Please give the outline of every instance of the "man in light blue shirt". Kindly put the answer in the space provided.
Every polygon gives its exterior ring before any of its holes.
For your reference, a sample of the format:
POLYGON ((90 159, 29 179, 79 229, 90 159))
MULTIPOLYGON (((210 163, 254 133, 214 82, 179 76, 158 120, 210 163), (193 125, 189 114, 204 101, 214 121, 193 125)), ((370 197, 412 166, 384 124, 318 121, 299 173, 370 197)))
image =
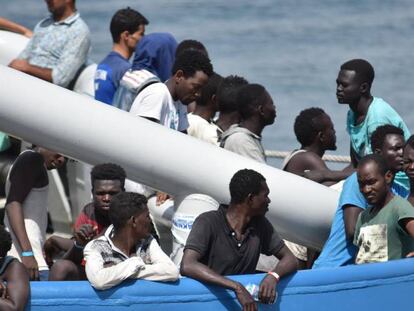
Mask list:
MULTIPOLYGON (((370 138, 372 134, 378 126, 386 124, 391 124, 404 130, 404 137, 407 141, 410 135, 410 131, 398 113, 386 102, 383 99, 371 96, 371 88, 375 73, 371 64, 365 60, 361 59, 353 59, 342 64, 336 81, 337 85, 336 93, 339 104, 348 104, 350 109, 347 116, 347 132, 349 133, 351 142, 351 155, 352 163, 354 167, 362 157, 373 152, 371 145, 370 138)), ((409 184, 408 179, 404 173, 399 172, 395 178, 395 182, 409 189, 409 184)))
MULTIPOLYGON (((353 264, 357 249, 353 242, 353 238, 357 219, 359 214, 368 207, 368 203, 360 191, 356 173, 354 173, 346 179, 343 188, 334 217, 329 237, 325 244, 319 257, 315 262, 312 268, 321 268, 336 267, 353 264)), ((372 135, 371 139, 373 151, 382 156, 393 173, 403 170, 403 161, 404 133, 400 128, 390 125, 384 125, 377 128, 372 135)), ((406 198, 409 193, 406 189, 394 181, 392 185, 391 191, 396 194, 406 198)))
POLYGON ((46 1, 51 16, 38 23, 34 29, 33 36, 24 50, 18 57, 9 64, 10 67, 63 87, 70 88, 72 82, 83 65, 85 64, 90 46, 90 36, 89 29, 76 10, 75 4, 75 0, 69 1, 58 0, 60 1, 46 1))

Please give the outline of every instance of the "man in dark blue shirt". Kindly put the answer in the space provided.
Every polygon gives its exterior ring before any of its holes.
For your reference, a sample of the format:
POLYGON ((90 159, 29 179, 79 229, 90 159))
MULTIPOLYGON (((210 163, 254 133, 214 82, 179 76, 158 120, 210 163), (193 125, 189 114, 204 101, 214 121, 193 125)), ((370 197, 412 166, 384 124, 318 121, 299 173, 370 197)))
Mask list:
POLYGON ((129 59, 134 51, 137 44, 144 35, 145 31, 145 25, 148 25, 148 20, 138 12, 128 7, 117 11, 111 20, 110 29, 113 40, 113 44, 112 51, 98 65, 94 80, 95 90, 95 99, 110 105, 112 104, 113 97, 119 85, 119 82, 124 74, 131 66, 129 59))

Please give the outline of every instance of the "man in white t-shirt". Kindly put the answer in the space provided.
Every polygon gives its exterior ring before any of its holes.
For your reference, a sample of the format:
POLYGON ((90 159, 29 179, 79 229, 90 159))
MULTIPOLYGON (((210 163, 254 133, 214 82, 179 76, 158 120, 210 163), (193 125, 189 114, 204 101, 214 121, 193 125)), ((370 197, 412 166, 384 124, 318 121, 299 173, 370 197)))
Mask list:
POLYGON ((143 117, 178 131, 185 132, 188 126, 187 113, 187 105, 196 100, 200 95, 200 90, 207 82, 209 77, 213 72, 212 66, 208 57, 200 52, 192 50, 182 52, 176 59, 172 71, 172 77, 164 83, 153 83, 144 88, 136 97, 129 112, 137 116, 143 117))
POLYGON ((213 119, 218 109, 217 107, 216 94, 218 86, 223 78, 215 72, 209 79, 207 84, 203 88, 201 92, 201 96, 197 99, 195 107, 193 112, 188 114, 189 126, 187 130, 188 134, 189 135, 215 145, 218 145, 218 136, 219 130, 217 126, 213 121, 213 119))

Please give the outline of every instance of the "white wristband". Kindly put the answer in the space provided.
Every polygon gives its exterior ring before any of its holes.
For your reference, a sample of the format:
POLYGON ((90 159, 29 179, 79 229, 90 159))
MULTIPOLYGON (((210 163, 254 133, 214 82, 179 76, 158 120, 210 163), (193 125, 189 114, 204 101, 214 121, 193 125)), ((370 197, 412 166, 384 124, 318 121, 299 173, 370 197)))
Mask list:
POLYGON ((269 271, 268 274, 273 276, 277 281, 278 283, 280 279, 280 277, 277 273, 273 271, 269 271))

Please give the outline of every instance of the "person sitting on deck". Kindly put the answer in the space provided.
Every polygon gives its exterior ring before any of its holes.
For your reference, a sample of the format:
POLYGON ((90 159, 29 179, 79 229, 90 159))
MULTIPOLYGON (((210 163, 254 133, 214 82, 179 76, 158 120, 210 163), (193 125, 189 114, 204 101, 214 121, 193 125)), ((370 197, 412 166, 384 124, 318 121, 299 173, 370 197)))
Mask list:
POLYGON ((276 286, 280 278, 295 271, 297 267, 297 261, 271 224, 265 217, 270 201, 269 196, 269 189, 263 176, 254 170, 244 169, 235 173, 229 184, 231 200, 229 205, 221 205, 218 210, 204 213, 198 216, 193 224, 190 234, 187 240, 181 265, 181 274, 201 281, 234 290, 238 299, 244 310, 253 310, 257 307, 252 297, 243 285, 226 277, 226 275, 245 274, 255 273, 260 253, 276 256, 280 260, 274 268, 263 279, 260 285, 259 296, 260 301, 264 303, 273 303, 276 295, 276 286))
POLYGON ((301 148, 294 151, 285 159, 282 165, 282 169, 297 175, 304 176, 310 179, 328 186, 347 178, 352 172, 351 170, 335 171, 330 170, 322 159, 326 150, 336 150, 336 138, 334 126, 329 116, 321 108, 309 108, 304 110, 296 117, 294 125, 294 131, 298 141, 301 145, 301 148))
POLYGON ((242 77, 234 75, 231 75, 224 78, 218 87, 216 96, 219 114, 216 124, 219 130, 219 137, 223 132, 227 131, 230 126, 234 124, 238 124, 240 121, 240 116, 237 99, 237 94, 242 86, 247 85, 248 81, 242 77))
POLYGON ((0 225, 0 310, 9 311, 23 311, 28 301, 30 289, 29 282, 29 276, 24 265, 13 257, 7 255, 8 251, 11 249, 12 241, 11 237, 4 227, 0 225))
POLYGON ((237 95, 238 110, 241 117, 241 123, 233 125, 225 132, 221 135, 220 146, 225 149, 265 164, 266 158, 261 141, 261 135, 264 127, 274 123, 276 116, 276 109, 271 97, 264 87, 258 84, 248 84, 241 87, 237 95))
MULTIPOLYGON (((352 59, 341 65, 336 82, 337 83, 336 92, 337 99, 339 104, 345 104, 349 105, 346 124, 348 133, 351 141, 350 150, 350 154, 353 167, 355 168, 360 158, 374 151, 371 145, 370 138, 377 127, 386 124, 390 124, 402 129, 404 133, 404 139, 407 140, 410 135, 410 131, 398 113, 386 102, 382 99, 371 95, 371 88, 375 74, 374 69, 368 61, 361 59, 352 59)), ((407 176, 402 172, 398 172, 393 181, 400 184, 408 189, 409 185, 407 176)))
POLYGON ((138 12, 128 7, 129 8, 118 10, 111 19, 110 30, 113 42, 112 51, 98 64, 94 79, 95 91, 95 99, 110 105, 112 104, 113 98, 120 81, 124 74, 131 66, 129 59, 135 50, 136 46, 144 35, 145 31, 145 26, 149 23, 147 19, 138 12))
MULTIPOLYGON (((312 268, 318 268, 337 267, 352 264, 355 262, 356 249, 352 242, 354 237, 356 223, 359 214, 369 206, 369 204, 360 191, 357 179, 357 174, 355 172, 346 179, 332 223, 330 234, 318 258, 315 262, 312 268)), ((404 140, 403 131, 399 128, 392 125, 384 125, 377 128, 372 135, 371 140, 372 146, 374 153, 382 155, 388 167, 394 174, 403 169, 403 154, 404 140)), ((404 198, 408 197, 408 191, 403 187, 394 181, 391 186, 391 191, 396 194, 404 198)))
POLYGON ((358 164, 357 175, 360 190, 370 206, 359 215, 355 230, 354 243, 359 249, 356 258, 356 264, 380 262, 414 256, 414 207, 406 200, 397 195, 394 195, 390 189, 393 182, 394 172, 388 169, 386 161, 379 155, 373 154, 362 158, 358 164))
POLYGON ((130 70, 126 71, 121 80, 113 99, 113 106, 126 111, 130 111, 132 105, 137 96, 146 88, 155 83, 166 81, 171 75, 172 68, 175 58, 175 54, 177 43, 174 37, 169 33, 152 33, 143 37, 136 46, 135 50, 134 59, 130 70))
POLYGON ((45 248, 46 258, 50 258, 58 250, 67 251, 63 258, 54 263, 49 259, 49 264, 52 265, 50 272, 49 279, 54 281, 69 280, 85 280, 86 278, 84 267, 82 263, 84 246, 91 240, 102 234, 111 223, 108 215, 109 205, 113 196, 124 191, 124 186, 126 174, 123 168, 118 165, 110 163, 95 165, 91 172, 92 191, 92 202, 84 206, 75 223, 74 239, 67 239, 56 236, 50 237, 45 244, 45 248))
POLYGON ((215 145, 218 145, 218 127, 214 124, 213 119, 218 109, 217 106, 216 96, 217 88, 223 78, 215 72, 209 79, 206 85, 204 85, 201 91, 201 96, 197 98, 194 111, 188 114, 188 118, 189 126, 187 130, 189 135, 215 145))
POLYGON ((179 275, 178 269, 170 259, 161 249, 154 237, 150 234, 151 226, 151 221, 147 204, 147 199, 142 195, 125 191, 114 196, 110 204, 109 215, 112 225, 108 227, 104 235, 88 243, 84 250, 86 264, 85 269, 87 277, 92 286, 97 289, 107 289, 117 285, 127 279, 143 279, 157 281, 174 281, 178 279, 179 275))
POLYGON ((72 89, 75 83, 76 78, 84 67, 86 63, 90 45, 90 33, 88 27, 81 18, 75 6, 75 0, 57 1, 53 1, 47 0, 46 3, 51 16, 39 22, 34 29, 33 35, 24 50, 8 66, 25 73, 66 88, 72 89))

